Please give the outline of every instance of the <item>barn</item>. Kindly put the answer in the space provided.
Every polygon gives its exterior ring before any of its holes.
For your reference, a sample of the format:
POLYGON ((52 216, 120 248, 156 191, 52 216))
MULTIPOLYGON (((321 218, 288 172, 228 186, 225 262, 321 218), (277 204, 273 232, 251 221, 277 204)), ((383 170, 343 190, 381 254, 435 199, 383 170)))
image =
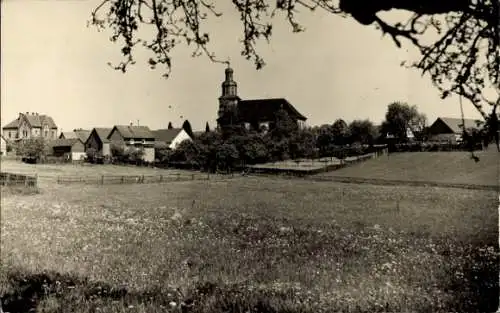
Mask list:
POLYGON ((71 138, 69 139, 57 139, 52 141, 50 145, 52 149, 52 154, 57 157, 61 157, 64 156, 73 161, 77 161, 85 159, 85 147, 83 143, 79 139, 75 138, 71 138))

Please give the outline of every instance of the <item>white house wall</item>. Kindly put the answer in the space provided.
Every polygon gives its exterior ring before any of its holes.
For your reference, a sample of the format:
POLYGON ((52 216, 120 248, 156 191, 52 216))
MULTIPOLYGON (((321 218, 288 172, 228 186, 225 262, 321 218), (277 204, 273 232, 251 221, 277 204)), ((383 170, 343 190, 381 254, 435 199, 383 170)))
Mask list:
POLYGON ((185 140, 189 140, 191 141, 192 139, 187 133, 184 129, 182 130, 181 130, 175 138, 174 138, 169 146, 170 149, 176 149, 176 148, 179 144, 185 140))
POLYGON ((110 143, 103 143, 102 148, 102 155, 105 156, 110 156, 111 154, 111 152, 110 143))
POLYGON ((83 160, 85 157, 86 153, 84 152, 72 152, 71 155, 72 160, 74 161, 83 160))
POLYGON ((1 137, 0 145, 0 149, 1 155, 6 155, 7 151, 6 145, 6 141, 2 138, 1 137))
POLYGON ((147 147, 143 149, 145 150, 144 151, 143 160, 147 162, 154 162, 155 158, 155 151, 154 147, 147 147))

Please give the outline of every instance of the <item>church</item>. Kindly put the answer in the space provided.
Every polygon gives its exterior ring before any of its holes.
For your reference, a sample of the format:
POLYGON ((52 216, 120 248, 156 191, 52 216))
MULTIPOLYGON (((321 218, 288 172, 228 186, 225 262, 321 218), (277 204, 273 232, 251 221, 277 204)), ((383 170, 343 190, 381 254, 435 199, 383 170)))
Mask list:
POLYGON ((297 122, 299 127, 303 127, 307 118, 296 109, 286 99, 282 98, 257 99, 243 100, 237 95, 237 84, 233 78, 233 70, 229 65, 225 70, 225 80, 222 84, 222 94, 219 98, 219 106, 217 124, 219 129, 231 125, 238 125, 243 126, 248 129, 261 130, 268 130, 272 128, 276 113, 282 109, 286 111, 291 119, 297 122))

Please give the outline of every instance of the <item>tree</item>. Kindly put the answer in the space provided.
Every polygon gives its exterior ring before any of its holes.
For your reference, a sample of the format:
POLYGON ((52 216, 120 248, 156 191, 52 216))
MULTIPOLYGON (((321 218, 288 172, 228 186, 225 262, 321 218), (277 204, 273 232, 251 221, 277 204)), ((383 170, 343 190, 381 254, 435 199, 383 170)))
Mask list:
POLYGON ((25 158, 33 160, 38 160, 48 154, 48 146, 46 142, 43 138, 39 137, 37 138, 31 138, 22 140, 20 144, 20 149, 19 153, 25 158))
POLYGON ((194 135, 190 124, 188 120, 185 120, 182 126, 182 127, 191 138, 194 138, 194 135))
POLYGON ((168 124, 168 129, 173 129, 172 123, 170 121, 168 124))
MULTIPOLYGON (((494 111, 500 103, 500 38, 498 27, 500 16, 500 5, 498 0, 453 0, 435 1, 393 0, 373 1, 351 0, 279 0, 270 5, 264 0, 232 1, 235 10, 240 16, 243 31, 242 56, 255 62, 257 70, 266 65, 257 49, 258 39, 271 40, 273 25, 273 18, 281 12, 286 16, 293 32, 299 32, 305 30, 295 19, 300 8, 314 10, 318 8, 337 15, 350 16, 362 25, 373 25, 384 34, 390 35, 397 47, 402 47, 401 38, 418 49, 422 57, 418 60, 410 60, 402 65, 415 68, 428 75, 445 98, 454 93, 467 98, 486 119, 488 115, 483 106, 490 105, 494 111), (404 10, 409 14, 401 20, 390 22, 384 21, 377 13, 393 10, 404 10), (487 90, 496 89, 496 99, 486 98, 487 90), (428 39, 435 36, 435 40, 428 39)), ((121 0, 103 0, 91 14, 90 23, 99 29, 108 28, 113 29, 112 42, 123 41, 121 50, 125 60, 112 67, 125 73, 128 65, 135 63, 133 50, 141 45, 151 52, 148 62, 152 69, 159 64, 165 66, 164 76, 168 77, 172 64, 171 55, 174 48, 183 42, 194 45, 194 56, 205 54, 211 61, 224 63, 209 50, 210 37, 204 22, 209 18, 225 18, 213 2, 198 0, 141 0, 137 1, 121 0), (138 28, 153 28, 150 33, 151 37, 138 37, 138 28)))
POLYGON ((162 164, 167 164, 170 159, 172 152, 168 147, 156 147, 154 148, 155 152, 155 162, 158 162, 162 164))
POLYGON ((291 159, 305 158, 311 158, 315 156, 315 148, 316 148, 314 135, 312 131, 308 129, 304 129, 297 131, 290 140, 289 148, 290 154, 291 159))
POLYGON ((349 124, 350 140, 351 143, 372 144, 377 135, 375 128, 372 122, 368 120, 354 120, 349 124))
POLYGON ((129 147, 127 150, 128 159, 129 161, 137 164, 137 163, 142 163, 145 152, 143 149, 139 149, 134 147, 129 147))
POLYGON ((206 133, 210 132, 210 128, 208 122, 206 122, 205 132, 208 132, 206 133))
POLYGON ((235 165, 240 156, 238 151, 234 144, 226 143, 221 144, 217 149, 217 159, 218 167, 219 169, 228 171, 234 168, 235 165))
POLYGON ((298 125, 289 115, 287 111, 283 109, 279 109, 274 115, 274 118, 271 129, 268 134, 275 140, 281 140, 292 137, 299 130, 298 125))
POLYGON ((426 125, 426 116, 418 112, 417 106, 411 106, 406 103, 398 102, 394 102, 389 104, 381 130, 382 135, 391 134, 400 142, 408 139, 407 133, 408 129, 415 133, 421 133, 426 125))
POLYGON ((98 153, 97 149, 91 147, 86 149, 86 158, 88 162, 92 163, 96 163, 96 159, 98 158, 98 153))
POLYGON ((320 155, 323 156, 327 156, 331 154, 333 147, 335 138, 334 138, 332 125, 324 124, 320 126, 313 129, 313 131, 316 135, 316 146, 319 150, 320 155))
POLYGON ((333 123, 332 128, 332 132, 334 143, 337 145, 345 145, 347 139, 349 135, 349 128, 346 122, 342 119, 338 119, 333 123))
POLYGON ((186 140, 181 142, 173 152, 171 156, 171 161, 176 162, 183 162, 192 166, 198 167, 202 165, 203 161, 202 159, 204 155, 202 152, 203 150, 201 146, 200 146, 198 142, 189 140, 186 140))
POLYGON ((116 144, 112 143, 114 144, 111 144, 110 149, 111 154, 114 160, 121 162, 124 162, 129 159, 128 158, 127 152, 124 148, 123 145, 116 144))

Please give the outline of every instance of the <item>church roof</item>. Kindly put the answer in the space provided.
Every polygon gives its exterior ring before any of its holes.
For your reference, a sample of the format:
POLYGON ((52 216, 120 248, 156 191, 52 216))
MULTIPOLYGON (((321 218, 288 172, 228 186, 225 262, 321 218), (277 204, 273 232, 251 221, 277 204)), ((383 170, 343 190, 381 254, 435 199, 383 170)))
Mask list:
POLYGON ((241 100, 238 103, 238 114, 240 118, 246 121, 263 120, 273 120, 275 112, 282 108, 286 110, 291 117, 303 121, 305 121, 307 118, 295 109, 286 99, 282 98, 271 98, 269 99, 263 99, 241 100))

